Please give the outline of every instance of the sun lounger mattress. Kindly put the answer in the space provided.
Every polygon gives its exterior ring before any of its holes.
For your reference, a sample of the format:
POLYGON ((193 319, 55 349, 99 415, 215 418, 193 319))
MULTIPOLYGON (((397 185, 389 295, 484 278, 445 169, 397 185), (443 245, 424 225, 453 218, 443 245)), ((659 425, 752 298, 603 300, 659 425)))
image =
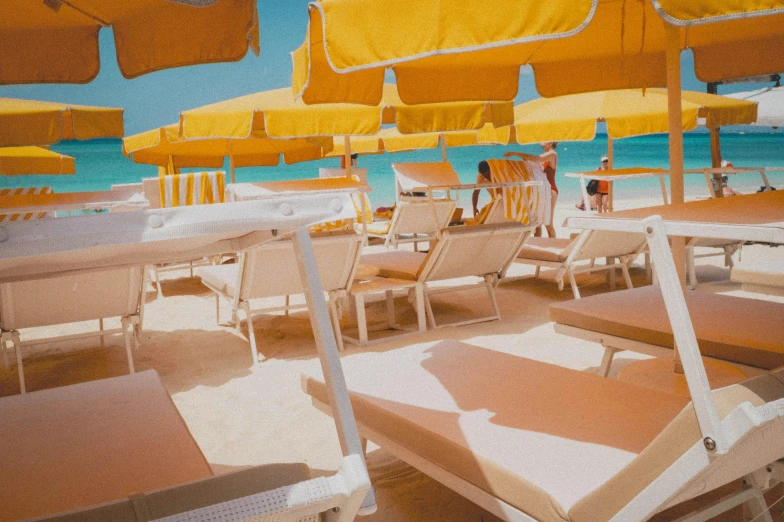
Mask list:
MULTIPOLYGON (((773 302, 688 290, 685 295, 700 349, 703 355, 765 369, 772 369, 784 365, 784 304, 773 302)), ((656 285, 641 288, 619 291, 551 305, 549 309, 550 318, 557 323, 649 344, 673 348, 673 337, 660 289, 656 285)))
MULTIPOLYGON (((687 400, 589 374, 453 341, 445 341, 431 347, 418 345, 383 353, 356 354, 342 360, 356 418, 362 429, 370 429, 542 521, 564 521, 571 506, 626 467, 683 409, 687 400)), ((303 378, 305 391, 327 405, 326 389, 320 378, 303 378)))
POLYGON ((56 513, 127 497, 132 494, 158 489, 212 476, 210 467, 155 371, 144 372, 0 399, 0 425, 2 484, 0 491, 0 520, 16 520, 56 513))

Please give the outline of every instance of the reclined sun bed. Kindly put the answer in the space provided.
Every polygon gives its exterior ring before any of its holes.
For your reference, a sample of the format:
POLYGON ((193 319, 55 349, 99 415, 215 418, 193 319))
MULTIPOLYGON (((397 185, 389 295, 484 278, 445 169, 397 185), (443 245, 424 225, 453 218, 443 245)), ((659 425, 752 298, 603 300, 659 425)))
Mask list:
POLYGON ((456 291, 483 286, 488 293, 493 312, 490 316, 463 321, 452 326, 501 319, 495 296, 495 288, 533 228, 513 222, 500 224, 453 227, 442 230, 441 236, 427 254, 418 252, 396 251, 363 255, 359 263, 379 268, 379 276, 405 282, 415 282, 423 288, 421 294, 429 323, 434 329, 437 325, 430 302, 430 296, 440 293, 456 291), (430 287, 431 283, 472 276, 482 278, 481 282, 467 285, 430 287))
MULTIPOLYGON (((314 223, 345 218, 354 213, 348 191, 320 191, 303 194, 287 194, 256 201, 84 216, 0 225, 0 272, 6 280, 34 280, 42 275, 91 273, 245 251, 294 230, 298 264, 323 372, 330 383, 329 401, 337 413, 336 426, 344 459, 341 470, 332 476, 302 482, 299 472, 289 476, 284 483, 256 482, 255 471, 240 472, 232 477, 178 485, 191 480, 201 480, 210 473, 194 442, 183 440, 187 432, 170 402, 163 400, 159 383, 156 398, 142 391, 153 374, 120 378, 121 386, 98 381, 81 385, 77 392, 65 392, 64 400, 58 389, 1 399, 3 457, 19 463, 19 474, 36 488, 21 495, 11 489, 5 464, 0 492, 0 519, 6 514, 5 505, 22 501, 25 505, 46 506, 39 498, 58 499, 58 504, 23 516, 48 516, 59 510, 88 508, 87 512, 70 513, 58 520, 146 520, 185 511, 182 515, 167 520, 209 520, 229 513, 232 520, 311 520, 326 512, 325 520, 348 522, 358 513, 373 513, 375 504, 325 302, 307 226, 314 223), (62 467, 68 478, 58 480, 52 470, 61 463, 56 458, 70 455, 70 441, 88 446, 90 458, 84 460, 85 451, 76 452, 78 465, 62 467), (169 454, 167 434, 158 429, 163 421, 180 434, 169 454), (172 476, 172 471, 187 463, 191 466, 191 476, 172 476), (120 484, 98 498, 89 495, 109 484, 120 484), (15 403, 25 423, 9 421, 15 403), (23 425, 36 435, 24 437, 13 431, 23 425), (36 463, 28 465, 8 451, 17 451, 36 463), (57 480, 49 491, 39 487, 48 480, 57 480), (61 420, 62 429, 52 429, 53 420, 61 420), (141 477, 163 482, 144 482, 130 478, 141 477), (150 489, 171 488, 141 495, 150 489), (147 445, 149 451, 130 451, 147 445), (108 502, 91 508, 92 502, 108 502), (159 411, 148 413, 156 403, 159 411)), ((57 310, 57 303, 43 302, 47 310, 57 310)))
MULTIPOLYGON (((642 233, 633 233, 598 231, 583 231, 575 239, 548 238, 538 237, 530 238, 523 247, 514 262, 536 266, 535 277, 539 277, 540 267, 556 268, 555 278, 560 291, 564 289, 564 277, 568 276, 575 299, 581 298, 575 275, 580 273, 607 272, 612 286, 614 282, 615 270, 621 269, 627 288, 633 288, 628 269, 635 259, 645 247, 645 239, 642 233), (594 264, 595 259, 603 257, 607 259, 607 264, 594 264)), ((515 280, 510 278, 506 281, 515 280)))
MULTIPOLYGON (((583 218, 570 223, 584 229, 646 234, 667 312, 679 350, 690 397, 659 392, 591 374, 452 341, 431 346, 417 345, 390 352, 357 354, 342 360, 361 435, 507 521, 644 521, 663 510, 744 478, 744 487, 692 514, 691 520, 704 520, 747 502, 754 516, 769 517, 762 492, 784 479, 784 385, 784 369, 775 370, 711 392, 686 303, 667 241, 668 235, 717 237, 717 228, 666 223, 658 216, 642 219, 583 218)), ((305 376, 302 385, 318 407, 325 404, 324 386, 318 376, 305 376)), ((784 223, 773 230, 758 228, 756 238, 783 239, 784 223)), ((750 230, 720 226, 724 238, 739 239, 750 230)))
MULTIPOLYGON (((13 444, 4 444, 2 456, 3 488, 0 494, 0 520, 7 521, 32 518, 54 522, 140 521, 177 516, 176 520, 203 520, 211 515, 234 516, 233 520, 263 520, 263 516, 287 516, 286 520, 295 520, 335 508, 356 512, 369 485, 360 456, 344 458, 342 470, 330 477, 312 479, 306 464, 278 464, 253 467, 216 477, 156 373, 145 372, 0 399, 0 409, 4 422, 0 430, 4 441, 20 441, 13 444)), ((353 516, 344 516, 343 521, 353 520, 353 516)))
MULTIPOLYGON (((256 313, 302 309, 306 305, 289 305, 289 296, 303 293, 303 285, 297 270, 294 242, 288 238, 268 243, 240 254, 237 263, 202 267, 196 271, 203 284, 216 293, 216 320, 220 320, 220 300, 222 296, 232 303, 232 318, 239 329, 238 311, 242 310, 246 316, 253 363, 257 364, 262 356, 258 354, 252 316, 256 313), (251 300, 270 297, 286 297, 285 306, 251 309, 251 300)), ((351 285, 361 252, 361 236, 352 231, 316 234, 311 239, 323 288, 328 294, 330 312, 339 347, 342 351, 342 341, 337 303, 346 297, 351 285)))
MULTIPOLYGON (((629 350, 659 357, 671 357, 674 340, 661 292, 657 285, 592 296, 577 300, 552 304, 549 309, 550 319, 555 322, 555 331, 602 344, 607 351, 598 374, 605 376, 609 373, 614 353, 621 350, 629 350)), ((784 366, 784 304, 698 291, 686 291, 685 296, 702 355, 733 363, 740 366, 749 375, 784 366)))

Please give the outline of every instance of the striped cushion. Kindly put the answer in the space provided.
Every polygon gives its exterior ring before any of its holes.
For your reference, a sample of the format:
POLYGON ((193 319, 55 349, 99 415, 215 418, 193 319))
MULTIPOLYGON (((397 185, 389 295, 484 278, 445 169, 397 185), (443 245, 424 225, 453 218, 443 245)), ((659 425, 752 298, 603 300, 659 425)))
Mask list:
MULTIPOLYGON (((51 187, 45 186, 43 187, 36 187, 5 189, 0 189, 0 196, 26 195, 50 194, 54 192, 51 187)), ((53 217, 52 213, 39 212, 41 213, 11 214, 0 214, 0 222, 10 222, 24 220, 39 219, 45 217, 53 217)))
POLYGON ((162 208, 218 203, 225 202, 225 172, 221 171, 203 172, 163 175, 159 176, 160 190, 160 204, 162 208))

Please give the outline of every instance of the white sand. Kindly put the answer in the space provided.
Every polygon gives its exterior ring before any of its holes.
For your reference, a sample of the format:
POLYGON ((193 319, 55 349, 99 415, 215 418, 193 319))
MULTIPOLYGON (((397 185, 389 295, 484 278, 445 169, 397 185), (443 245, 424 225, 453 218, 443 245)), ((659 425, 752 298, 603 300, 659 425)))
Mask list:
MULTIPOLYGON (((229 304, 223 302, 221 324, 216 324, 214 295, 184 271, 164 274, 164 299, 158 299, 152 287, 148 293, 141 347, 135 354, 136 370, 157 369, 191 431, 217 474, 256 464, 303 462, 311 467, 315 475, 330 473, 338 467, 341 455, 332 419, 314 408, 299 386, 299 372, 319 368, 307 313, 259 316, 255 321, 259 350, 268 360, 253 368, 246 336, 229 326, 229 304)), ((503 320, 455 328, 444 328, 387 342, 362 351, 384 351, 415 343, 432 343, 445 338, 458 339, 475 345, 583 370, 598 367, 603 350, 598 345, 556 334, 546 312, 549 303, 573 299, 570 289, 559 291, 545 270, 542 280, 527 279, 500 285, 497 293, 503 320)), ((371 476, 378 492, 379 511, 367 521, 493 521, 498 519, 371 444, 368 459, 371 476)), ((123 374, 127 371, 121 339, 108 339, 107 347, 30 357, 25 365, 29 391, 123 374)), ((481 290, 435 297, 434 312, 447 321, 489 309, 481 290)), ((698 260, 698 277, 707 284, 702 289, 744 295, 740 287, 729 282, 729 271, 723 267, 721 256, 698 260)), ((784 249, 756 245, 743 247, 743 260, 783 258, 784 249)), ((0 370, 0 396, 18 393, 15 366, 0 370)), ((608 290, 602 276, 588 275, 578 278, 583 296, 608 290)), ((52 327, 23 333, 35 337, 95 328, 94 322, 63 327, 52 327)), ((404 298, 398 299, 399 323, 414 322, 414 312, 404 298)), ((558 224, 570 214, 579 214, 572 201, 560 204, 555 216, 558 224)), ((626 352, 618 355, 613 374, 628 362, 645 356, 626 352)), ((639 266, 633 270, 634 285, 644 285, 644 272, 639 266)), ((370 319, 381 321, 381 306, 369 306, 370 319)), ((516 265, 509 274, 532 274, 534 269, 516 265)), ((97 346, 96 340, 80 341, 79 349, 97 346)), ((660 200, 633 202, 636 206, 660 204, 660 200)), ((62 344, 45 346, 51 351, 70 348, 62 344)), ((344 356, 361 351, 348 345, 344 356)), ((632 203, 619 201, 615 208, 629 207, 632 203)), ((560 237, 568 237, 569 231, 559 230, 560 237)))

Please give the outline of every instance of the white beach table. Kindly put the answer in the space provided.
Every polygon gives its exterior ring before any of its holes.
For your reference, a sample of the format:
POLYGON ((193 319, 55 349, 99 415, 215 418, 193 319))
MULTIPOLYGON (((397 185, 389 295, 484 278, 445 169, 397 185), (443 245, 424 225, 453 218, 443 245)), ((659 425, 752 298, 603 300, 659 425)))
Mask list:
POLYGON ((666 185, 664 177, 670 174, 665 169, 657 168, 632 167, 632 168, 578 172, 569 172, 565 173, 565 177, 579 179, 584 203, 586 210, 590 212, 591 206, 590 201, 590 197, 587 192, 587 180, 595 179, 608 182, 609 189, 608 196, 608 202, 609 210, 613 211, 613 182, 619 180, 640 179, 644 178, 659 177, 663 201, 665 205, 669 203, 666 185))
MULTIPOLYGON (((599 216, 566 218, 565 226, 573 228, 635 232, 643 228, 646 234, 678 346, 680 355, 685 356, 683 332, 694 338, 694 332, 668 245, 666 236, 689 237, 784 244, 784 191, 774 191, 726 198, 704 200, 615 212, 599 216), (677 311, 674 318, 669 300, 677 298, 677 311), (668 268, 657 265, 664 261, 673 266, 672 273, 668 268), (649 224, 652 219, 659 220, 659 230, 649 224), (656 253, 653 247, 659 239, 664 242, 656 247, 663 251, 656 253), (657 233, 664 237, 654 240, 657 233), (676 290, 680 297, 674 296, 676 290)), ((672 366, 662 359, 631 364, 624 368, 627 375, 634 376, 634 364, 647 365, 646 373, 665 387, 673 385, 672 379, 667 380, 667 374, 672 375, 672 366), (662 377, 659 381, 655 376, 658 371, 662 377)), ((715 372, 732 372, 730 368, 714 365, 715 372)), ((695 353, 699 356, 694 339, 695 353)))
MULTIPOLYGON (((187 261, 196 257, 242 252, 293 231, 296 255, 323 373, 329 384, 329 402, 336 413, 335 422, 343 455, 343 465, 335 476, 340 483, 351 486, 340 494, 321 496, 332 502, 326 509, 338 508, 336 521, 351 520, 356 513, 368 514, 375 511, 375 498, 367 474, 362 448, 341 367, 334 335, 307 226, 316 223, 356 217, 356 213, 349 192, 316 191, 296 194, 278 194, 252 201, 78 216, 56 219, 21 221, 0 224, 0 283, 61 276, 115 268, 187 261)), ((3 450, 8 449, 4 437, 3 450)))
POLYGON ((685 174, 703 174, 712 198, 722 197, 722 193, 720 189, 717 190, 716 184, 714 184, 714 180, 724 175, 735 175, 752 173, 758 173, 761 177, 763 185, 766 191, 771 191, 772 189, 766 174, 768 172, 780 172, 784 171, 784 167, 719 167, 715 168, 692 169, 684 171, 685 174))
POLYGON ((149 203, 144 194, 134 189, 122 189, 124 190, 106 191, 13 195, 0 196, 0 214, 21 214, 43 212, 66 212, 104 209, 116 207, 132 207, 140 209, 147 208, 149 203))
POLYGON ((312 179, 289 180, 253 183, 233 183, 226 186, 227 200, 232 201, 249 201, 265 199, 278 195, 293 194, 305 192, 313 192, 326 191, 338 193, 368 193, 372 191, 371 187, 365 183, 348 178, 316 178, 312 179))

